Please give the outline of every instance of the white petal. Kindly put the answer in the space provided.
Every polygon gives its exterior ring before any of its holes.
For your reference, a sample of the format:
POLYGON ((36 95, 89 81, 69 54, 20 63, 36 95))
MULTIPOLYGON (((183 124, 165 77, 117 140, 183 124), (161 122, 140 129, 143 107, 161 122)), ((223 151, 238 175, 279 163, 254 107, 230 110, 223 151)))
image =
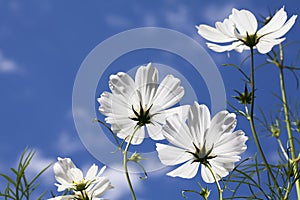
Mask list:
POLYGON ((203 180, 207 183, 211 183, 215 182, 215 181, 209 169, 203 165, 201 165, 201 175, 203 180))
POLYGON ((240 34, 246 36, 248 32, 249 35, 254 34, 257 30, 257 25, 258 27, 257 21, 255 17, 250 11, 246 10, 240 10, 234 9, 233 8, 232 13, 229 17, 229 19, 233 21, 240 34))
POLYGON ((166 119, 169 117, 175 115, 173 114, 177 114, 184 120, 186 120, 190 107, 189 105, 182 105, 184 106, 180 106, 173 108, 168 109, 161 111, 153 116, 152 119, 152 120, 161 124, 165 124, 166 119))
POLYGON ((66 195, 62 196, 59 196, 47 199, 50 200, 70 200, 74 199, 74 195, 66 195))
POLYGON ((244 48, 245 45, 240 41, 236 41, 238 42, 233 42, 232 44, 228 45, 221 45, 210 43, 206 43, 208 47, 209 48, 216 52, 223 52, 227 51, 236 50, 241 53, 244 48))
MULTIPOLYGON (((140 127, 136 132, 131 142, 132 145, 137 145, 142 143, 144 139, 145 135, 144 127, 140 127)), ((122 129, 117 135, 122 139, 127 139, 124 141, 129 142, 130 137, 133 132, 133 129, 128 131, 122 129)))
POLYGON ((159 85, 158 89, 153 101, 153 110, 158 111, 163 110, 170 107, 174 105, 180 101, 184 94, 184 89, 180 84, 180 79, 176 78, 171 75, 167 75, 162 81, 159 85))
POLYGON ((245 143, 248 139, 249 138, 245 136, 243 131, 239 130, 232 133, 226 133, 222 135, 218 142, 215 143, 214 146, 212 153, 216 155, 218 157, 222 155, 231 155, 233 156, 238 155, 242 153, 246 150, 247 146, 246 147, 245 143))
POLYGON ((210 127, 207 131, 205 135, 206 143, 208 149, 212 148, 215 143, 219 141, 222 135, 223 134, 229 132, 233 132, 231 131, 235 128, 236 122, 236 115, 233 113, 228 113, 228 111, 220 111, 212 118, 211 122, 210 127))
POLYGON ((203 105, 199 105, 196 101, 191 107, 188 116, 188 125, 190 132, 192 135, 194 144, 198 146, 199 144, 200 146, 204 144, 204 135, 207 128, 209 128, 210 124, 210 113, 206 105, 202 104, 203 105))
POLYGON ((172 171, 166 174, 169 176, 174 177, 179 177, 188 179, 192 178, 197 174, 199 166, 200 165, 199 162, 193 162, 192 164, 192 161, 189 161, 172 171))
MULTIPOLYGON (((98 180, 97 184, 95 185, 94 186, 89 192, 91 196, 95 197, 99 197, 100 196, 106 191, 113 188, 113 187, 110 182, 108 178, 104 177, 100 177, 98 180)), ((93 198, 91 199, 96 199, 94 198, 93 198)))
POLYGON ((115 115, 119 116, 119 115, 128 117, 133 114, 131 101, 128 99, 124 99, 124 97, 120 95, 115 95, 108 92, 103 92, 100 97, 96 100, 100 103, 99 111, 103 114, 107 116, 111 116, 115 115))
POLYGON ((265 35, 269 38, 275 38, 273 39, 279 38, 286 34, 292 27, 294 24, 297 17, 297 15, 293 15, 281 28, 276 31, 273 32, 267 35, 265 35))
POLYGON ((141 95, 142 105, 146 106, 150 106, 152 104, 153 98, 156 93, 156 92, 158 85, 158 72, 156 68, 154 66, 153 68, 150 62, 147 66, 143 66, 139 67, 136 73, 135 79, 135 83, 136 87, 140 92, 141 95))
POLYGON ((122 97, 128 99, 136 89, 134 83, 133 79, 127 74, 123 72, 120 72, 115 75, 111 75, 110 78, 109 82, 109 86, 113 94, 118 94, 124 96, 122 97))
POLYGON ((187 126, 180 116, 177 114, 175 114, 167 119, 166 123, 163 127, 163 134, 168 141, 174 145, 182 148, 188 150, 194 150, 193 143, 193 138, 189 131, 188 127, 187 126))
POLYGON ((72 178, 72 180, 76 182, 81 182, 79 181, 83 180, 83 174, 81 170, 77 168, 73 168, 68 171, 68 172, 72 178))
POLYGON ((147 129, 148 133, 151 138, 151 139, 156 140, 163 140, 164 138, 162 131, 162 125, 154 121, 150 124, 146 124, 147 129))
MULTIPOLYGON (((235 40, 235 36, 234 33, 235 27, 232 21, 226 18, 222 23, 220 22, 216 22, 215 25, 218 30, 229 37, 233 39, 231 41, 235 40)), ((230 42, 229 40, 228 42, 230 42)))
POLYGON ((268 34, 273 32, 276 31, 281 28, 286 21, 287 19, 287 15, 285 11, 283 6, 271 19, 270 21, 257 32, 257 34, 261 36, 262 35, 268 34))
POLYGON ((86 175, 85 180, 90 181, 95 179, 96 177, 97 172, 98 170, 98 166, 94 164, 89 168, 89 169, 86 175))
POLYGON ((106 166, 103 166, 100 170, 98 174, 97 173, 97 177, 100 177, 102 175, 106 168, 106 166))
POLYGON ((262 37, 259 41, 257 45, 256 46, 257 49, 259 53, 264 54, 265 54, 271 51, 274 46, 279 44, 285 40, 285 38, 278 39, 274 39, 268 40, 268 38, 264 37, 262 37))
POLYGON ((72 177, 67 176, 67 171, 72 168, 76 168, 76 167, 70 158, 66 158, 62 159, 63 158, 58 158, 58 161, 54 164, 53 169, 56 178, 60 177, 59 178, 63 179, 68 182, 72 181, 71 178, 72 177))
POLYGON ((158 153, 158 156, 161 162, 165 165, 176 165, 187 161, 188 160, 192 159, 192 154, 186 152, 186 151, 187 150, 176 147, 168 145, 157 143, 156 144, 156 149, 158 153))
POLYGON ((198 30, 198 34, 200 35, 207 40, 208 40, 212 42, 223 43, 228 42, 230 42, 236 39, 231 37, 223 33, 219 30, 215 28, 211 27, 207 25, 200 25, 197 27, 196 25, 196 27, 198 30))

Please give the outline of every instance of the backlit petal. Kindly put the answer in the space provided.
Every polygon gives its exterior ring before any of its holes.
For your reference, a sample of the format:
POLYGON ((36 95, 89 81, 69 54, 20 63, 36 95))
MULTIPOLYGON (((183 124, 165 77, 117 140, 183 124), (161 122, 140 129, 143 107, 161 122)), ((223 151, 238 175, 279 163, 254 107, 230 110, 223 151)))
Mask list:
POLYGON ((186 152, 186 150, 184 149, 168 145, 156 143, 156 149, 158 153, 158 156, 161 161, 164 165, 176 165, 187 161, 188 160, 192 159, 192 154, 186 152))
POLYGON ((177 177, 186 178, 188 179, 192 178, 197 174, 199 166, 200 165, 199 162, 193 162, 189 161, 172 171, 166 174, 169 176, 173 177, 177 177))
POLYGON ((249 36, 250 35, 254 34, 257 30, 258 23, 257 22, 256 18, 250 11, 246 10, 240 10, 234 9, 233 8, 232 13, 229 17, 229 19, 233 21, 236 26, 236 27, 240 34, 246 36, 248 32, 249 36))
POLYGON ((287 15, 285 11, 283 6, 271 19, 270 21, 257 32, 257 34, 261 36, 263 35, 272 33, 276 31, 282 27, 286 21, 287 19, 287 15))
POLYGON ((210 26, 206 25, 200 25, 196 27, 198 30, 198 34, 200 35, 207 40, 211 41, 212 42, 222 43, 234 41, 235 39, 223 33, 219 30, 210 26))

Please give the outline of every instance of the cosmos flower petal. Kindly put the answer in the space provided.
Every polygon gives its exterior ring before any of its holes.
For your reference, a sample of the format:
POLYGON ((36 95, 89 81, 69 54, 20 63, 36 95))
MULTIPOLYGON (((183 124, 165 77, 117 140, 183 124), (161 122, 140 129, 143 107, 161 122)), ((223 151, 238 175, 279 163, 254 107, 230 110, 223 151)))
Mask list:
POLYGON ((157 92, 154 98, 153 104, 153 108, 154 112, 157 111, 163 110, 172 106, 180 101, 184 94, 184 89, 180 84, 180 80, 171 75, 167 75, 162 81, 159 86, 157 90, 157 92))
POLYGON ((242 153, 247 149, 247 145, 246 147, 245 143, 248 139, 248 137, 246 137, 243 131, 239 130, 232 133, 226 133, 222 135, 219 141, 214 144, 213 154, 219 155, 231 153, 231 155, 237 155, 242 153))
POLYGON ((179 114, 184 120, 188 118, 187 117, 190 107, 189 105, 182 105, 184 106, 180 106, 161 111, 152 117, 153 120, 159 123, 164 124, 167 118, 174 115, 175 114, 179 114))
POLYGON ((95 178, 97 174, 98 170, 98 166, 94 164, 89 168, 89 169, 86 175, 85 179, 88 180, 93 180, 93 178, 95 178))
MULTIPOLYGON (((131 144, 136 145, 141 144, 144 139, 145 135, 145 132, 143 127, 142 127, 138 129, 133 137, 133 138, 131 142, 131 144)), ((127 131, 126 140, 126 142, 128 142, 130 138, 130 134, 129 136, 127 131)), ((118 136, 120 137, 120 135, 118 132, 118 136)), ((123 139, 125 139, 124 137, 123 139)))
POLYGON ((53 169, 55 176, 56 179, 65 180, 71 181, 69 180, 72 178, 67 176, 67 171, 72 168, 76 168, 75 164, 74 164, 70 158, 65 158, 63 159, 59 157, 57 159, 58 161, 54 164, 53 169))
POLYGON ((151 138, 151 139, 156 140, 163 140, 164 138, 162 131, 162 125, 154 121, 152 121, 154 122, 150 124, 146 124, 147 129, 148 133, 151 138))
POLYGON ((107 116, 124 116, 128 117, 128 115, 132 115, 133 114, 131 106, 129 102, 120 95, 114 95, 111 93, 107 92, 103 92, 101 95, 97 100, 101 105, 100 104, 99 110, 101 113, 107 116))
POLYGON ((188 179, 192 178, 196 175, 200 164, 196 162, 194 162, 188 161, 174 170, 166 174, 169 176, 174 177, 179 177, 188 179))
POLYGON ((192 136, 189 132, 189 130, 187 126, 182 119, 178 114, 176 114, 172 116, 168 118, 167 117, 166 123, 163 127, 163 133, 165 137, 168 141, 174 145, 185 149, 190 149, 188 148, 193 147, 193 145, 191 141, 193 141, 193 137, 192 136))
POLYGON ((266 35, 266 37, 275 38, 279 38, 283 36, 291 29, 295 22, 297 17, 297 15, 293 15, 281 28, 277 30, 266 35))
POLYGON ((158 156, 161 161, 164 165, 176 165, 185 162, 193 157, 192 154, 186 152, 186 150, 184 149, 168 145, 156 143, 156 149, 158 153, 158 156))
POLYGON ((59 196, 47 199, 50 200, 70 200, 74 199, 74 196, 72 195, 66 195, 62 196, 59 196))
POLYGON ((104 177, 100 177, 98 180, 98 182, 92 189, 93 195, 96 196, 100 196, 106 191, 110 189, 113 189, 114 188, 111 184, 108 178, 104 177))
POLYGON ((227 45, 220 45, 212 43, 207 42, 206 45, 207 43, 208 48, 209 48, 216 52, 223 52, 228 51, 235 50, 239 52, 242 52, 244 48, 245 45, 240 41, 236 41, 231 44, 227 45))
MULTIPOLYGON (((219 30, 210 26, 206 25, 200 25, 195 27, 198 29, 198 34, 202 36, 204 38, 212 42, 223 43, 227 42, 231 42, 235 40, 235 38, 230 37, 227 35, 226 35, 219 30)), ((227 32, 230 32, 230 30, 227 30, 227 32)))
POLYGON ((210 148, 214 145, 213 144, 221 138, 222 134, 229 132, 230 132, 235 128, 236 122, 236 116, 234 113, 230 113, 227 111, 223 111, 219 112, 212 118, 211 122, 210 127, 207 131, 205 137, 206 141, 206 145, 210 148))
POLYGON ((80 182, 83 178, 83 174, 81 170, 77 168, 73 168, 68 171, 68 172, 72 178, 73 181, 76 182, 80 182))
POLYGON ((106 166, 103 166, 100 170, 98 174, 97 173, 97 177, 100 177, 102 175, 106 168, 106 166))
POLYGON ((139 67, 136 73, 135 80, 137 91, 138 89, 141 95, 142 103, 142 104, 147 105, 151 105, 152 103, 154 95, 155 96, 158 84, 157 85, 158 79, 158 72, 156 68, 152 67, 152 65, 150 62, 147 66, 143 66, 139 67))
POLYGON ((111 75, 109 79, 109 86, 112 93, 121 95, 123 99, 124 98, 127 99, 132 96, 132 94, 135 90, 135 85, 133 79, 127 74, 123 72, 120 72, 115 75, 111 75))
POLYGON ((202 104, 203 105, 199 105, 196 101, 191 107, 190 111, 188 115, 188 120, 190 133, 191 133, 195 144, 203 144, 204 142, 204 136, 205 132, 210 125, 210 113, 206 105, 202 104))
POLYGON ((229 41, 228 42, 234 41, 235 39, 234 31, 235 29, 234 30, 235 26, 234 23, 230 20, 226 18, 223 22, 216 22, 215 25, 217 30, 218 30, 229 37, 230 38, 232 39, 229 41))
POLYGON ((204 182, 208 183, 212 183, 215 182, 215 181, 209 169, 203 165, 201 165, 201 176, 204 182))
POLYGON ((233 8, 232 13, 229 17, 230 21, 231 19, 235 25, 237 29, 241 35, 245 35, 250 34, 248 35, 255 34, 258 24, 256 18, 250 11, 246 10, 240 10, 234 9, 233 8))
POLYGON ((284 10, 284 7, 282 7, 270 20, 268 23, 259 30, 258 30, 257 34, 262 35, 263 35, 275 32, 283 26, 287 19, 287 14, 284 10))
POLYGON ((256 46, 259 53, 264 54, 265 54, 271 51, 274 46, 279 44, 285 40, 285 38, 278 39, 274 39, 262 38, 258 44, 256 46))

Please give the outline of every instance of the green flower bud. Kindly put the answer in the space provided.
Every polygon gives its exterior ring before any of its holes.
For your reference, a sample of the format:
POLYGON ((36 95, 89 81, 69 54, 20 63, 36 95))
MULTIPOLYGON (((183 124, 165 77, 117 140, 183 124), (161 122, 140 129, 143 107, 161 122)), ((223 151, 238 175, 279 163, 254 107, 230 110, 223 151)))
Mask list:
POLYGON ((279 124, 277 119, 276 122, 270 126, 270 130, 272 134, 272 136, 276 137, 277 139, 280 135, 280 129, 279 124))

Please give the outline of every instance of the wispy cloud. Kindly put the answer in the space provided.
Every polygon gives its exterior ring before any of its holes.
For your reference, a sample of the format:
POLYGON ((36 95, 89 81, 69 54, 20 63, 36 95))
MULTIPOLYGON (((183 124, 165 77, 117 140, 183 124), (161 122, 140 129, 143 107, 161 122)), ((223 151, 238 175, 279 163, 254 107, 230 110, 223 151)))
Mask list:
MULTIPOLYGON (((129 196, 130 194, 129 186, 128 185, 125 176, 125 174, 123 173, 110 168, 107 168, 104 174, 102 175, 108 177, 114 187, 115 188, 111 190, 106 193, 104 197, 107 198, 117 200, 123 200, 124 198, 124 196, 129 196)), ((133 186, 136 193, 142 190, 143 189, 142 185, 142 181, 137 174, 130 174, 131 181, 133 186)))
POLYGON ((57 150, 58 148, 59 152, 64 152, 64 154, 71 154, 77 152, 81 150, 84 150, 84 148, 82 144, 79 139, 78 135, 76 133, 72 133, 72 134, 66 131, 62 131, 59 135, 58 139, 56 140, 54 145, 57 150))
POLYGON ((18 71, 18 66, 15 61, 12 60, 5 57, 1 51, 0 52, 0 73, 14 73, 18 71))
MULTIPOLYGON (((28 168, 27 172, 29 177, 33 177, 39 173, 46 167, 50 164, 51 164, 55 161, 54 158, 51 158, 44 156, 43 152, 40 150, 35 150, 35 153, 28 167, 28 168)), ((51 184, 52 186, 54 180, 53 173, 50 166, 40 177, 44 183, 51 184)))

